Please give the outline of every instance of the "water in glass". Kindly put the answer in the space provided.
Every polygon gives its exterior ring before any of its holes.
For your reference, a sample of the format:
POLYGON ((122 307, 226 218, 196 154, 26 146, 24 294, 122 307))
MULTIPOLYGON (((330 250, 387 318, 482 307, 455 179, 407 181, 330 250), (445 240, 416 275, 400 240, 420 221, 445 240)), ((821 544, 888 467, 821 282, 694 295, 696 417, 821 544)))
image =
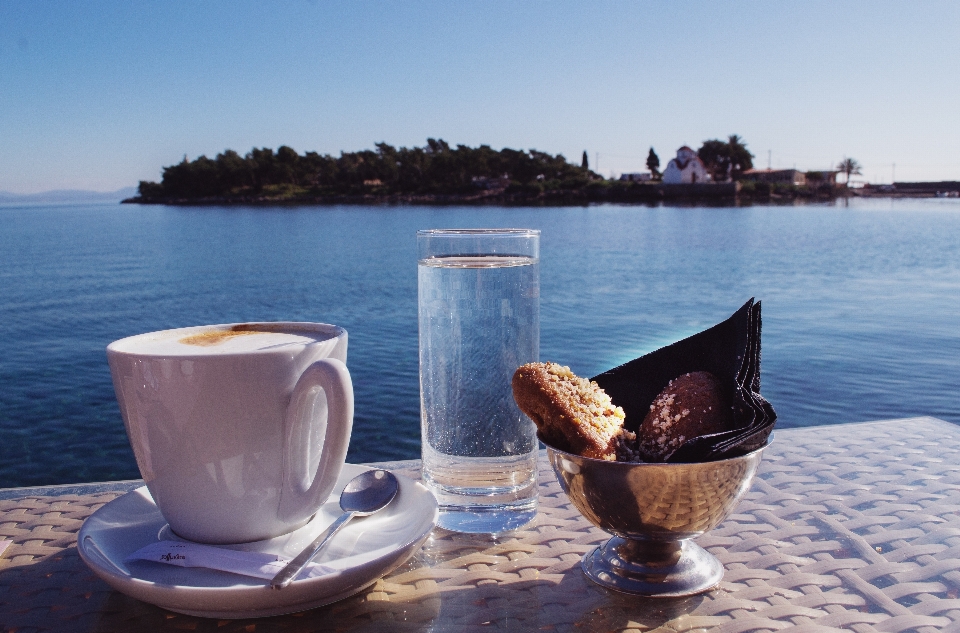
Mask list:
POLYGON ((535 517, 537 506, 537 443, 534 424, 520 412, 511 394, 511 378, 518 365, 539 360, 539 259, 525 256, 492 255, 433 257, 419 261, 419 305, 422 447, 424 479, 441 504, 440 526, 464 532, 495 533, 517 528, 535 517))

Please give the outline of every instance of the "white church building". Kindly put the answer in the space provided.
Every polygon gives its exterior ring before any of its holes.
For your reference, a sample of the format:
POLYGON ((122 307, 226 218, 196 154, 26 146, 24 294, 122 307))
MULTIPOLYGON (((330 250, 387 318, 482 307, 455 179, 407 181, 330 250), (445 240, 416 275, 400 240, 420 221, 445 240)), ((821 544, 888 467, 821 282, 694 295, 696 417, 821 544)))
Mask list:
POLYGON ((696 183, 711 182, 711 176, 694 150, 687 146, 683 146, 678 149, 676 158, 670 160, 662 175, 662 182, 666 184, 696 183))

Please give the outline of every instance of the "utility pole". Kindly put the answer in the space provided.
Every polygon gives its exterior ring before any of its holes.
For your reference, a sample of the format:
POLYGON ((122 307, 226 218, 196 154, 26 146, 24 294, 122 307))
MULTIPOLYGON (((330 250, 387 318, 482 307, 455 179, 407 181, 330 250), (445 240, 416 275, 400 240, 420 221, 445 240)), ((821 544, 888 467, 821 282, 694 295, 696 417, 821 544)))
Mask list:
POLYGON ((891 179, 891 183, 892 185, 895 181, 895 168, 896 166, 895 161, 892 165, 892 172, 891 179))
POLYGON ((768 170, 772 170, 772 150, 768 150, 768 170))
POLYGON ((595 152, 595 170, 598 174, 600 173, 599 168, 599 152, 595 152))

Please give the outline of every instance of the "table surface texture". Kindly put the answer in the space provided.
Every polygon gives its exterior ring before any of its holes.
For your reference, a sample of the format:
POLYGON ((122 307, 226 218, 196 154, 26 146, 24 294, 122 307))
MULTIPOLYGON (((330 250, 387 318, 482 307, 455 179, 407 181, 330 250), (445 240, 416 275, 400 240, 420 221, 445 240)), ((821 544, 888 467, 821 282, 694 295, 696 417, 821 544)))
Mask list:
MULTIPOLYGON (((960 427, 934 418, 906 419, 778 431, 749 493, 726 521, 696 541, 720 559, 726 570, 720 586, 709 593, 686 599, 646 599, 618 594, 596 586, 581 574, 580 557, 610 537, 584 520, 563 494, 541 450, 540 511, 532 525, 497 539, 435 530, 421 551, 401 567, 357 595, 325 607, 287 616, 244 620, 205 619, 172 613, 114 592, 85 566, 78 556, 75 537, 85 517, 141 482, 0 490, 0 538, 14 541, 0 559, 0 631, 5 633, 43 631, 245 631, 481 631, 502 630, 555 631, 712 631, 727 633, 770 631, 813 633, 832 630, 896 633, 960 632, 960 427)), ((395 472, 417 479, 418 461, 390 463, 395 472)))

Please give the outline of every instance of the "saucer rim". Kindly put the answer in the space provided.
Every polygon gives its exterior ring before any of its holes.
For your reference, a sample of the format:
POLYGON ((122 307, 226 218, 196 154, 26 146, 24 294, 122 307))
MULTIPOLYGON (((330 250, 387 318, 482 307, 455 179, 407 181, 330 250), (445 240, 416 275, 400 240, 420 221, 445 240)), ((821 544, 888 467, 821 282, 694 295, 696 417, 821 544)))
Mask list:
MULTIPOLYGON (((95 574, 114 589, 126 595, 170 611, 194 616, 230 619, 257 618, 304 611, 342 600, 363 590, 402 564, 414 554, 435 529, 439 515, 439 507, 432 493, 420 482, 396 472, 403 488, 413 495, 398 518, 409 512, 422 513, 426 505, 432 506, 432 516, 413 537, 391 546, 388 552, 362 564, 320 576, 295 580, 285 591, 270 590, 268 581, 263 581, 263 586, 247 584, 229 587, 177 585, 149 580, 130 574, 121 574, 122 568, 112 569, 96 559, 101 557, 110 565, 117 564, 97 546, 96 541, 89 533, 94 522, 87 523, 109 506, 132 494, 143 494, 155 509, 156 505, 145 486, 138 487, 105 504, 86 519, 78 534, 77 547, 80 557, 95 574), (243 594, 254 596, 262 591, 269 591, 271 605, 245 609, 230 608, 227 603, 238 603, 243 594), (343 591, 317 596, 314 585, 346 586, 343 591), (226 608, 191 609, 200 601, 207 603, 224 603, 226 608), (89 552, 88 538, 93 543, 94 555, 89 552)), ((338 487, 361 472, 375 468, 367 465, 345 464, 338 482, 338 487)), ((162 516, 156 508, 156 512, 162 522, 162 516)))

